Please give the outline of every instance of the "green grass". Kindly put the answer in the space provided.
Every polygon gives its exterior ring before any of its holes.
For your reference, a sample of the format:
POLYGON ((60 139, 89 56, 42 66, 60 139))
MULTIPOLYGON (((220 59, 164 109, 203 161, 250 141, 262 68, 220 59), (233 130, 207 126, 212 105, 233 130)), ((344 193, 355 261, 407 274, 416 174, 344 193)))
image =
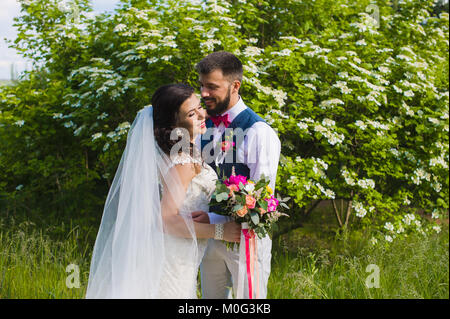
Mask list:
MULTIPOLYGON (((389 247, 379 246, 371 247, 368 243, 369 233, 365 234, 354 232, 347 238, 342 237, 335 238, 332 232, 318 231, 311 224, 305 226, 275 240, 273 249, 272 268, 268 289, 268 298, 449 298, 449 259, 448 242, 449 236, 448 225, 442 227, 442 232, 429 237, 411 236, 403 240, 396 240, 389 247), (367 276, 366 267, 370 264, 377 264, 380 270, 380 288, 366 288, 365 281, 367 276)), ((12 223, 0 219, 0 298, 57 298, 83 298, 86 288, 93 243, 92 236, 96 229, 63 224, 57 226, 39 227, 30 222, 12 223), (77 264, 80 270, 80 288, 69 288, 65 285, 68 274, 65 268, 70 264, 77 264)))
MULTIPOLYGON (((388 246, 380 244, 373 246, 368 243, 369 236, 333 241, 328 248, 323 247, 303 245, 299 245, 296 252, 287 245, 285 238, 280 238, 273 253, 272 269, 268 287, 268 298, 281 299, 319 299, 397 299, 410 298, 414 299, 449 298, 449 233, 447 224, 440 233, 425 237, 418 235, 411 235, 406 238, 396 240, 388 246), (379 288, 366 288, 366 278, 374 272, 370 268, 366 273, 366 267, 372 264, 378 265, 379 273, 379 288)), ((303 239, 307 236, 299 236, 303 239)))
POLYGON ((77 227, 73 227, 65 237, 59 240, 53 239, 49 236, 59 230, 49 226, 46 230, 37 229, 33 223, 27 222, 6 227, 0 219, 0 298, 5 299, 41 299, 54 298, 58 299, 67 298, 83 298, 87 282, 91 247, 83 239, 77 227), (74 271, 66 272, 66 267, 71 264, 77 264, 80 270, 80 288, 67 289, 66 278, 74 271))

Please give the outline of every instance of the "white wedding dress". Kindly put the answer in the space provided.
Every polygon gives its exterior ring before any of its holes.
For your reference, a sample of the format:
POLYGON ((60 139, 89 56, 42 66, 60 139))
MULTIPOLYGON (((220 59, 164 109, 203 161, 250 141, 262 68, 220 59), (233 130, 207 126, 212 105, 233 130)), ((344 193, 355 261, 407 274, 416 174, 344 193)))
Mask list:
MULTIPOLYGON (((165 234, 165 252, 166 256, 162 274, 159 294, 158 298, 165 299, 197 299, 197 276, 199 267, 207 245, 207 239, 196 239, 176 237, 171 235, 165 234), (192 259, 193 247, 195 248, 197 254, 196 258, 192 259)), ((196 163, 202 166, 201 170, 191 181, 187 189, 185 198, 179 211, 180 215, 185 214, 189 216, 193 211, 204 211, 208 213, 209 203, 216 186, 217 174, 210 166, 197 160, 186 154, 182 154, 172 159, 173 165, 191 163, 196 163)))
POLYGON ((199 266, 206 249, 207 239, 196 239, 194 225, 191 214, 195 211, 208 211, 210 199, 215 189, 217 174, 210 166, 184 153, 172 159, 159 148, 154 136, 153 107, 147 107, 139 111, 128 132, 127 143, 106 199, 104 210, 92 255, 86 299, 139 299, 170 298, 177 299, 196 298, 197 278, 199 266), (190 235, 186 238, 168 235, 165 228, 161 205, 161 194, 165 194, 174 200, 180 215, 184 220, 190 235), (177 172, 170 169, 177 164, 193 163, 201 164, 201 170, 191 181, 185 192, 177 172), (161 185, 168 185, 166 191, 162 190, 161 185))

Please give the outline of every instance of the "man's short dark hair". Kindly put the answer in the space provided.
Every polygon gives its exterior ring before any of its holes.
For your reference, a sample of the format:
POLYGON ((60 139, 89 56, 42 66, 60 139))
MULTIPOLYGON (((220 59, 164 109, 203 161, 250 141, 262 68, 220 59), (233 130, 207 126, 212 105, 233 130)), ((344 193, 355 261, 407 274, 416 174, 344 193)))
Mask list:
POLYGON ((208 55, 204 58, 196 65, 196 69, 199 74, 208 74, 217 69, 221 70, 224 76, 229 78, 232 81, 237 80, 242 83, 243 71, 243 67, 241 61, 233 54, 229 52, 223 51, 215 52, 208 55))

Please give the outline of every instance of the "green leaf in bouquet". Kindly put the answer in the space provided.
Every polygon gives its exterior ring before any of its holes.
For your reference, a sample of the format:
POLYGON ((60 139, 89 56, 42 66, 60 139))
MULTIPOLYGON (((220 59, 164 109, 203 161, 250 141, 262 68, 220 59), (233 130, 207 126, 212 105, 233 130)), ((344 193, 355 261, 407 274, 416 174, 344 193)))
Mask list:
POLYGON ((270 181, 269 177, 264 174, 261 174, 260 177, 260 181, 261 181, 265 183, 269 183, 270 181))
POLYGON ((255 230, 255 232, 260 239, 264 238, 266 234, 266 232, 264 228, 265 227, 257 227, 255 230))
POLYGON ((268 207, 268 202, 264 200, 261 200, 257 202, 259 203, 259 204, 261 208, 262 208, 267 211, 268 207))
POLYGON ((256 189, 257 189, 257 190, 254 195, 255 198, 260 198, 262 193, 264 190, 264 188, 258 188, 260 189, 254 188, 256 189))
POLYGON ((228 190, 228 189, 225 184, 221 183, 217 188, 217 192, 220 193, 229 191, 228 190))
POLYGON ((274 228, 270 228, 266 230, 267 235, 270 237, 271 240, 273 237, 273 232, 274 234, 273 229, 274 228))
POLYGON ((256 189, 265 189, 265 188, 268 184, 269 183, 264 180, 260 180, 256 183, 255 188, 256 189))
POLYGON ((243 206, 246 204, 246 201, 244 196, 240 195, 236 195, 236 197, 235 197, 237 202, 243 206))
POLYGON ((242 190, 244 189, 244 184, 241 182, 239 182, 239 189, 242 190))
POLYGON ((251 221, 252 221, 254 225, 258 225, 259 223, 259 214, 255 212, 251 212, 250 215, 251 221))
POLYGON ((286 209, 290 209, 289 208, 284 202, 279 202, 279 205, 286 209))
POLYGON ((233 210, 233 212, 235 212, 243 208, 243 206, 239 204, 235 204, 237 205, 234 205, 233 210))
POLYGON ((216 195, 216 201, 219 202, 224 201, 222 200, 227 200, 228 198, 228 193, 226 192, 222 192, 224 193, 220 193, 216 195))

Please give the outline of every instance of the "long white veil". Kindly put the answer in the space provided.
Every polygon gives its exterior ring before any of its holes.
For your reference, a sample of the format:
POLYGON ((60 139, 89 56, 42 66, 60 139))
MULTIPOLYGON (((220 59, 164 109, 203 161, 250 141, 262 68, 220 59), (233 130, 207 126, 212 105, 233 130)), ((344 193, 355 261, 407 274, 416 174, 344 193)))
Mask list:
MULTIPOLYGON (((172 276, 165 270, 168 254, 177 253, 167 249, 168 241, 173 237, 165 234, 164 219, 161 205, 162 189, 165 184, 164 192, 170 192, 171 199, 175 202, 177 209, 181 207, 185 192, 177 176, 171 168, 173 164, 169 157, 158 147, 153 130, 153 107, 146 107, 138 112, 128 134, 127 143, 106 200, 102 218, 92 257, 86 298, 158 298, 164 276, 172 276)), ((185 222, 190 235, 188 252, 184 249, 183 257, 192 258, 191 263, 197 263, 197 244, 192 219, 189 214, 179 212, 185 222)))

